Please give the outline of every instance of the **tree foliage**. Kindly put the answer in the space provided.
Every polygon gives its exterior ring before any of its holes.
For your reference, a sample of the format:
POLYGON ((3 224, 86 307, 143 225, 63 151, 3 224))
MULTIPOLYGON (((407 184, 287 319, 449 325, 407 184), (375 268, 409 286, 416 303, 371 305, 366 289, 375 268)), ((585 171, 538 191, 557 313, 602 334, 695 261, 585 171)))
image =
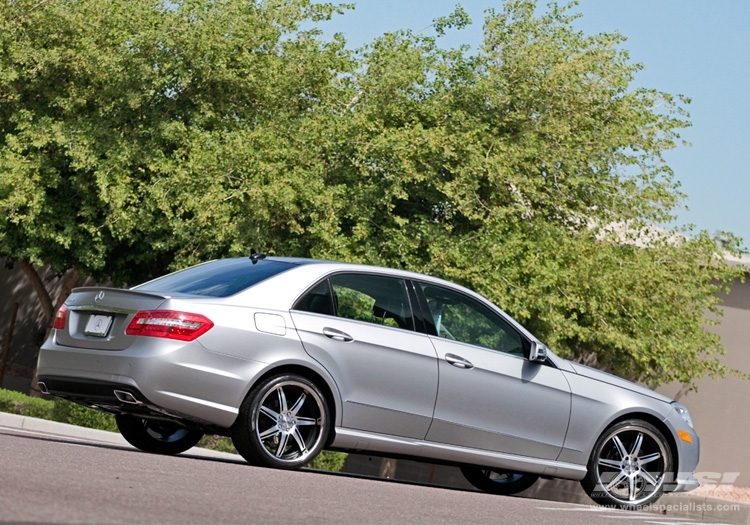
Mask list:
MULTIPOLYGON (((541 16, 532 0, 507 0, 502 10, 486 12, 483 45, 476 51, 440 48, 440 35, 470 23, 462 8, 434 22, 435 35, 402 31, 383 35, 362 49, 349 52, 341 35, 326 40, 315 25, 347 7, 299 0, 193 0, 171 1, 17 0, 0 6, 0 255, 122 283, 137 283, 162 272, 212 257, 245 254, 254 246, 275 254, 323 257, 401 267, 446 277, 483 292, 565 357, 596 362, 614 372, 652 384, 728 373, 716 357, 723 351, 718 337, 705 330, 706 313, 719 314, 717 294, 742 272, 726 264, 714 238, 703 232, 661 230, 652 225, 669 222, 684 197, 662 155, 680 144, 680 130, 689 125, 685 98, 631 86, 640 65, 631 63, 619 34, 586 35, 574 29, 574 9, 551 4, 541 16)), ((739 239, 723 234, 724 248, 738 255, 739 239)))

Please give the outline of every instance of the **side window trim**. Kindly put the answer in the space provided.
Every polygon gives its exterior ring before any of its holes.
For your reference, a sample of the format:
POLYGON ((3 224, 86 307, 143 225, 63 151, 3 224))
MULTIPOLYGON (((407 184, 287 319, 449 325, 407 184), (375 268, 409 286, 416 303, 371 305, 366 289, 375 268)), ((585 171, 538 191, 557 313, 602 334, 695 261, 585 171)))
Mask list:
POLYGON ((419 281, 410 280, 412 287, 412 291, 415 296, 416 300, 414 304, 413 310, 418 310, 422 328, 421 332, 431 336, 437 336, 437 331, 428 306, 427 301, 419 281))

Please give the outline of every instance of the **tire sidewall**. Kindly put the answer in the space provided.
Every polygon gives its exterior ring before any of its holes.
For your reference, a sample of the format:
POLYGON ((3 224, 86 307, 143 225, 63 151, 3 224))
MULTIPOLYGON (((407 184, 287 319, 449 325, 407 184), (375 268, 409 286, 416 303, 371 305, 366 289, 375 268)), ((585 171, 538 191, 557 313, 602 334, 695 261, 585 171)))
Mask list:
POLYGON ((483 471, 488 470, 496 472, 503 472, 503 470, 472 466, 462 466, 461 471, 468 482, 481 491, 498 495, 511 495, 516 494, 525 490, 532 486, 538 479, 538 475, 516 472, 512 472, 508 471, 508 474, 521 474, 520 479, 509 482, 500 482, 491 480, 483 471))
POLYGON ((184 430, 185 434, 181 437, 173 441, 162 440, 155 437, 148 433, 148 425, 153 424, 150 420, 127 414, 117 414, 115 418, 116 423, 121 434, 131 445, 145 452, 168 455, 178 454, 187 451, 198 443, 203 436, 203 432, 197 430, 185 428, 178 428, 178 431, 184 430))

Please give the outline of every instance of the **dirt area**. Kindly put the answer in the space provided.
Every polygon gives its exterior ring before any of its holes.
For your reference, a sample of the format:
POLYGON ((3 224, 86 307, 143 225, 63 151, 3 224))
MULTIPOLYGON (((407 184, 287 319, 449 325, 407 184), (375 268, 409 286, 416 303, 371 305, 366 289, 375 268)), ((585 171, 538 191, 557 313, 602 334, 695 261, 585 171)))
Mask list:
POLYGON ((728 485, 714 484, 703 484, 697 489, 688 493, 688 494, 692 495, 709 497, 740 503, 750 504, 750 488, 740 487, 736 487, 728 485))

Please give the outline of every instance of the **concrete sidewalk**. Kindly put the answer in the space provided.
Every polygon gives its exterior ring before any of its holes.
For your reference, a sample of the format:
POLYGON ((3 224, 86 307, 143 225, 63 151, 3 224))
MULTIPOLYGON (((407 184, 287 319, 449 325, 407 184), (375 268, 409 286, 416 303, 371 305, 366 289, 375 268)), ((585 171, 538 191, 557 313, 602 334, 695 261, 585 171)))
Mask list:
MULTIPOLYGON (((119 433, 104 431, 41 419, 0 412, 0 428, 4 427, 73 438, 89 440, 104 443, 132 447, 119 433)), ((242 458, 236 454, 226 453, 198 447, 194 447, 183 454, 196 456, 235 460, 239 462, 245 462, 242 458)))
MULTIPOLYGON (((702 522, 750 525, 750 504, 738 503, 692 493, 666 495, 655 504, 653 511, 673 520, 677 518, 685 518, 686 522, 702 522)), ((4 427, 73 438, 85 439, 115 445, 130 446, 120 434, 23 416, 0 412, 0 428, 4 427)), ((541 480, 524 496, 542 499, 594 506, 593 502, 584 494, 577 482, 541 480)), ((195 456, 225 459, 241 462, 243 461, 239 455, 195 447, 183 454, 195 456)))

